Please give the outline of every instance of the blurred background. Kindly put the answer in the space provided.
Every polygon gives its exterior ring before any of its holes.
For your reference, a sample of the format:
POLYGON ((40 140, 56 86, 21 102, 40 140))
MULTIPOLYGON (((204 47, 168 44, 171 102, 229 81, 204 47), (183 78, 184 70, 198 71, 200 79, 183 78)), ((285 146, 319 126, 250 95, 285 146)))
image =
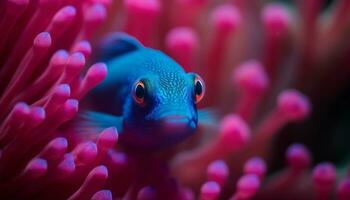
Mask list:
POLYGON ((127 199, 243 199, 350 199, 350 184, 349 173, 350 149, 350 0, 286 0, 282 1, 254 0, 58 0, 6 0, 0 2, 0 98, 1 121, 0 132, 0 191, 7 191, 0 195, 2 199, 127 199), (107 73, 107 66, 102 63, 95 63, 99 45, 107 34, 122 31, 134 36, 145 46, 163 51, 183 66, 186 71, 199 73, 206 82, 206 97, 198 106, 207 109, 213 117, 208 123, 203 123, 199 131, 185 142, 145 158, 129 154, 117 145, 117 133, 110 128, 91 137, 65 127, 79 112, 89 108, 79 105, 90 90, 103 80, 107 73), (258 164, 247 164, 251 158, 258 158, 258 164), (140 183, 138 177, 142 177, 147 181, 140 183))

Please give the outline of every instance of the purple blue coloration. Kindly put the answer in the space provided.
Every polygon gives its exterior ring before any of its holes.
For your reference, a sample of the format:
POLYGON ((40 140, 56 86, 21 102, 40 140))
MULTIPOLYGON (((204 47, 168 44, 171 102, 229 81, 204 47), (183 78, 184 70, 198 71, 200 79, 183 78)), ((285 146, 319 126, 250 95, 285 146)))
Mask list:
POLYGON ((117 33, 108 37, 103 46, 101 52, 99 59, 103 61, 107 64, 109 73, 104 81, 95 89, 90 94, 92 101, 94 112, 83 113, 83 117, 94 124, 101 129, 112 126, 117 127, 121 144, 130 149, 137 150, 157 150, 176 143, 193 134, 197 127, 198 117, 196 104, 200 101, 204 93, 204 85, 202 80, 197 74, 185 72, 182 67, 173 60, 161 52, 153 49, 143 47, 140 43, 133 38, 125 34, 117 33))

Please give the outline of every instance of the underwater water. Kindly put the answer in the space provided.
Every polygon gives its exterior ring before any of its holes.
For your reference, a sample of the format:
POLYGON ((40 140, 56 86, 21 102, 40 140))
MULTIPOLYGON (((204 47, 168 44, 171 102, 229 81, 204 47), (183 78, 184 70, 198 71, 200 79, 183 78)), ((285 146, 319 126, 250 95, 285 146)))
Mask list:
MULTIPOLYGON (((291 1, 245 0, 2 0, 0 6, 0 199, 93 199, 184 200, 199 199, 204 200, 227 199, 238 200, 261 199, 291 199, 295 200, 322 199, 350 200, 349 142, 350 118, 350 1, 296 0, 291 1), (188 86, 194 94, 190 101, 182 101, 176 105, 198 110, 198 128, 184 137, 156 137, 153 128, 161 125, 158 121, 150 127, 143 124, 144 98, 146 81, 128 85, 122 105, 100 104, 108 111, 123 106, 123 122, 97 128, 79 118, 83 112, 94 110, 92 96, 111 101, 114 95, 90 93, 112 74, 111 62, 98 60, 99 56, 106 56, 100 45, 108 34, 122 32, 134 37, 145 47, 159 50, 167 55, 164 59, 174 59, 185 71, 198 74, 188 86), (156 141, 165 145, 152 151, 144 151, 144 146, 156 141), (125 138, 126 128, 138 128, 135 137, 125 138), (132 150, 125 142, 133 143, 132 150)), ((184 91, 174 87, 181 85, 185 73, 173 63, 174 68, 158 66, 154 70, 163 69, 168 76, 155 84, 155 88, 170 85, 164 93, 171 92, 169 105, 175 101, 171 99, 184 91)), ((132 63, 143 69, 142 64, 160 57, 154 56, 142 57, 130 56, 139 46, 127 41, 116 49, 130 58, 127 62, 116 57, 116 63, 132 63)), ((178 129, 179 117, 175 114, 165 132, 178 129)), ((122 78, 123 82, 131 77, 122 78)))

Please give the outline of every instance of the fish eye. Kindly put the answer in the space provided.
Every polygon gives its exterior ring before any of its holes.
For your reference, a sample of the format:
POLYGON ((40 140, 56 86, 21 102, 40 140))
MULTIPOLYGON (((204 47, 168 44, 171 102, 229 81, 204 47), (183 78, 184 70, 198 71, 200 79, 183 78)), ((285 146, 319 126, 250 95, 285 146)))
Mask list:
POLYGON ((205 91, 205 87, 204 82, 201 77, 197 76, 195 77, 194 86, 195 102, 196 103, 198 103, 203 99, 205 91))
POLYGON ((145 84, 141 81, 137 81, 134 86, 133 91, 133 97, 136 103, 142 105, 145 103, 145 97, 146 93, 145 84))

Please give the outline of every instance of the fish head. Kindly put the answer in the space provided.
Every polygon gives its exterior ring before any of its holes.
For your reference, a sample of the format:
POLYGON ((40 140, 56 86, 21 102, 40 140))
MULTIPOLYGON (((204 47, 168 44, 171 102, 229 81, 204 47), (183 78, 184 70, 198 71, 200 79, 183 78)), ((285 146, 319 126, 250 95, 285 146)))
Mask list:
POLYGON ((125 136, 127 143, 138 148, 143 147, 151 149, 160 149, 180 142, 194 133, 198 125, 197 103, 203 98, 205 90, 204 82, 200 76, 194 73, 176 72, 168 72, 146 75, 138 78, 131 87, 129 101, 125 104, 124 115, 124 123, 126 132, 125 136))

